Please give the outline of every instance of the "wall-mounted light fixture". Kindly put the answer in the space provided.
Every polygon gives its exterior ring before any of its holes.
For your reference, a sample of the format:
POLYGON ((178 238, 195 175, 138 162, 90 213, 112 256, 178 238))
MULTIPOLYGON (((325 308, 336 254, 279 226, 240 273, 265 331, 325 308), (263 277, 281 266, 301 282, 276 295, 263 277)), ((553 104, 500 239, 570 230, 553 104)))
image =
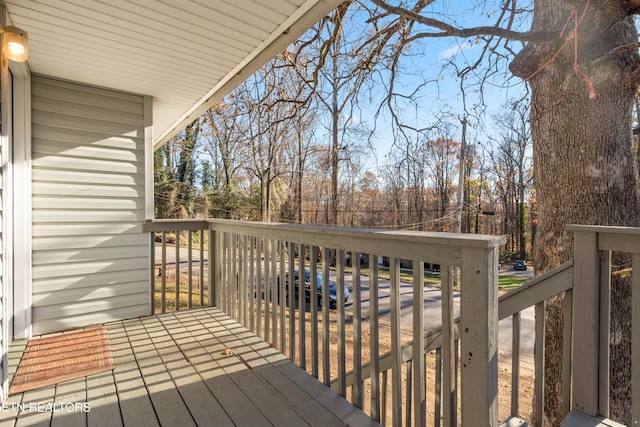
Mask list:
POLYGON ((2 52, 7 59, 17 62, 24 62, 27 60, 28 52, 28 37, 27 32, 16 27, 11 26, 7 26, 3 28, 0 28, 0 32, 2 35, 2 52))

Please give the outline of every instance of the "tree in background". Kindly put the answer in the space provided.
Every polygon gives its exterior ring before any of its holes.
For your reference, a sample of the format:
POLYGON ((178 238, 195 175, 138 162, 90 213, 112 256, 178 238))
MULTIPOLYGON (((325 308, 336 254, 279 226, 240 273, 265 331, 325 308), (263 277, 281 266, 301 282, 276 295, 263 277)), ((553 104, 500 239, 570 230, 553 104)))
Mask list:
POLYGON ((459 165, 459 151, 460 143, 446 137, 440 137, 426 142, 426 149, 430 160, 427 163, 427 173, 432 191, 436 214, 435 231, 450 231, 453 223, 453 219, 450 209, 455 187, 454 181, 459 165))
POLYGON ((197 202, 198 194, 196 183, 198 175, 196 170, 197 164, 195 156, 200 130, 200 119, 197 119, 154 154, 155 186, 155 217, 160 218, 187 218, 194 217, 198 207, 197 202))
POLYGON ((491 166, 497 188, 501 198, 504 211, 503 235, 509 236, 507 246, 511 252, 517 252, 518 259, 527 259, 525 235, 527 231, 527 217, 526 210, 528 190, 532 181, 531 170, 531 138, 528 113, 528 105, 521 102, 510 102, 504 105, 502 113, 494 117, 498 138, 493 145, 493 149, 490 153, 491 166))
MULTIPOLYGON (((338 225, 339 217, 341 165, 349 159, 349 149, 361 134, 362 121, 356 120, 362 99, 361 95, 369 78, 379 64, 381 53, 375 43, 377 32, 369 24, 362 28, 360 23, 365 19, 359 15, 366 13, 361 3, 349 1, 342 4, 333 12, 315 26, 303 40, 301 49, 315 65, 309 83, 314 93, 314 99, 318 104, 319 115, 324 111, 328 117, 328 131, 330 142, 328 149, 331 178, 329 214, 329 224, 338 225)), ((357 151, 351 150, 352 155, 357 151)))
POLYGON ((239 175, 243 161, 246 157, 244 146, 247 142, 245 125, 240 108, 240 104, 236 101, 237 94, 235 90, 223 101, 203 114, 203 150, 210 158, 209 162, 203 164, 203 191, 209 200, 211 216, 222 218, 236 218, 241 205, 241 201, 247 197, 247 193, 241 194, 239 187, 239 175))

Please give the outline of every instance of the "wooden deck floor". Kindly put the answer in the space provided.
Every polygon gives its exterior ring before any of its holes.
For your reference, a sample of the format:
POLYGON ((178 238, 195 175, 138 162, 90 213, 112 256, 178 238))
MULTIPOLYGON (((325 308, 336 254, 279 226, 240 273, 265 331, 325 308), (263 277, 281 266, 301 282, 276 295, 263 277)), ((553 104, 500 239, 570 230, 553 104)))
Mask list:
MULTIPOLYGON (((0 416, 0 427, 9 426, 181 426, 346 426, 377 425, 374 421, 305 372, 243 327, 216 309, 202 309, 111 323, 107 325, 115 366, 113 370, 11 396, 4 402, 0 416), (70 410, 70 403, 89 410, 70 410)), ((25 340, 11 344, 9 372, 11 378, 26 344, 25 340)))

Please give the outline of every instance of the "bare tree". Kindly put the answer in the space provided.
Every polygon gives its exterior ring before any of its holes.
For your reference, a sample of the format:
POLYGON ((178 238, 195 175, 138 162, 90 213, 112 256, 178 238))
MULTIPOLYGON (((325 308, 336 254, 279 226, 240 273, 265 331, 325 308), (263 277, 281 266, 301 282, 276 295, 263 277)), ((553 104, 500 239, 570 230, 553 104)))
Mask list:
POLYGON ((427 171, 431 188, 433 189, 434 199, 437 215, 437 220, 434 228, 438 231, 450 231, 453 222, 450 213, 451 203, 455 189, 454 178, 459 166, 459 161, 458 157, 460 143, 446 137, 441 137, 436 139, 427 141, 426 146, 430 159, 427 163, 427 171))
MULTIPOLYGON (((340 165, 350 158, 347 154, 349 146, 352 142, 348 139, 353 129, 359 130, 359 121, 356 120, 359 96, 375 67, 379 58, 379 53, 370 42, 372 35, 367 28, 364 33, 354 30, 356 23, 360 21, 361 4, 348 0, 323 20, 310 32, 308 40, 301 42, 300 52, 306 52, 308 59, 314 62, 316 66, 308 81, 309 86, 313 87, 315 98, 329 118, 328 132, 330 138, 329 153, 331 176, 331 186, 329 216, 329 224, 338 225, 340 174, 340 165), (350 28, 350 32, 345 32, 346 27, 350 28)), ((297 54, 292 61, 298 62, 300 58, 297 54)))
POLYGON ((494 148, 490 155, 495 182, 501 196, 504 212, 504 234, 511 235, 508 244, 512 251, 517 247, 519 259, 526 259, 526 244, 525 240, 526 224, 526 193, 533 178, 531 174, 531 136, 529 128, 528 111, 528 105, 521 102, 512 101, 504 105, 502 113, 494 117, 499 140, 495 141, 494 148))

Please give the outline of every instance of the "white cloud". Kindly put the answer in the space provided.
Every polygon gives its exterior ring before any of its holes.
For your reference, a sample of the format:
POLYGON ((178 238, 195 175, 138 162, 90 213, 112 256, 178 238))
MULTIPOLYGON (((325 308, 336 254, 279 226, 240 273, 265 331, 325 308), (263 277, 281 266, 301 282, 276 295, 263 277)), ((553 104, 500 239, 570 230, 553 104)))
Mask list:
POLYGON ((474 44, 466 40, 465 42, 454 45, 449 48, 444 50, 439 54, 437 58, 437 62, 442 62, 453 58, 459 53, 465 50, 472 49, 474 46, 474 44))

